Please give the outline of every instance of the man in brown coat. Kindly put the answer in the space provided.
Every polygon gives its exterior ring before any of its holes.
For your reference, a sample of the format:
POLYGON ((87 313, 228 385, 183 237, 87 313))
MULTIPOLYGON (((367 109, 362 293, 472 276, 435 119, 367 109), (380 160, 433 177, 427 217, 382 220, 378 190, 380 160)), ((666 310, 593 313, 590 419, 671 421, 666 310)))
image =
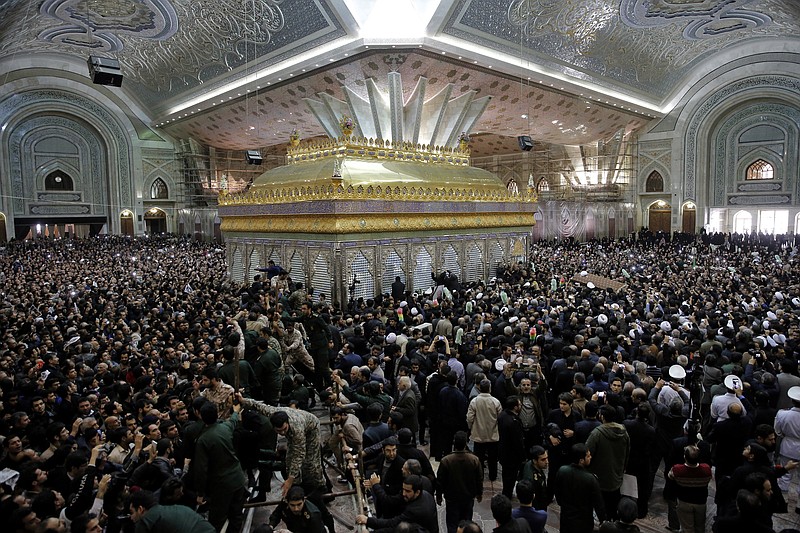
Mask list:
POLYGON ((437 503, 441 505, 443 495, 446 502, 446 522, 448 533, 455 533, 459 522, 472 519, 474 502, 476 499, 480 502, 482 498, 483 484, 483 469, 479 459, 467 449, 467 434, 463 431, 457 431, 454 436, 453 445, 454 451, 443 458, 438 469, 437 503))

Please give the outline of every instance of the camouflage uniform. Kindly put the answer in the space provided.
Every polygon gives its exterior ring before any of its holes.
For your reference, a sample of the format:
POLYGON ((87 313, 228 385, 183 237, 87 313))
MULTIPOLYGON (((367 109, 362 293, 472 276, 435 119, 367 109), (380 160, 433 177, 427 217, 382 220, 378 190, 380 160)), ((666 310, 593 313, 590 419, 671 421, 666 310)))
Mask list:
POLYGON ((287 474, 294 477, 294 484, 298 485, 318 487, 325 485, 320 452, 320 422, 317 416, 301 410, 290 408, 279 408, 265 404, 259 401, 243 398, 242 405, 252 408, 268 417, 278 411, 284 411, 288 416, 289 429, 286 435, 288 445, 286 461, 287 474))
POLYGON ((304 346, 302 334, 298 329, 295 329, 291 335, 286 331, 281 339, 282 351, 284 358, 284 363, 286 367, 290 366, 298 361, 313 372, 315 369, 314 361, 304 346))
POLYGON ((218 417, 223 420, 227 420, 232 415, 232 406, 234 395, 234 388, 230 385, 229 385, 221 381, 218 388, 210 387, 202 391, 201 395, 213 403, 218 408, 218 417))

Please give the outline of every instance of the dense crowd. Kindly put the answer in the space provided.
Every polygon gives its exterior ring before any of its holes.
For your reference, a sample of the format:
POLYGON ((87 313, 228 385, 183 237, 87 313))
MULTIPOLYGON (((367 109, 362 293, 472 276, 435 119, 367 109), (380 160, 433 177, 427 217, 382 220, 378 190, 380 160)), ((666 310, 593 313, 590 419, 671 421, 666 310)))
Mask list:
POLYGON ((319 533, 335 528, 325 498, 335 481, 327 473, 338 468, 340 481, 366 489, 356 524, 380 531, 438 531, 437 504, 444 505, 448 533, 481 531, 472 520, 474 501, 482 499, 484 477, 502 482, 502 492, 491 499, 498 532, 543 532, 550 504, 559 503, 561 532, 636 531, 635 520, 647 516, 656 473, 663 470, 670 531, 705 531, 709 483, 716 483, 715 531, 772 531, 772 514, 800 511, 797 481, 790 482, 800 458, 799 285, 800 260, 793 238, 758 235, 652 235, 643 231, 627 240, 580 243, 568 240, 532 244, 528 261, 503 266, 485 282, 460 282, 455 272, 433 273, 431 286, 408 291, 399 277, 388 292, 338 309, 272 262, 245 285, 227 281, 224 246, 173 237, 35 240, 8 243, 0 255, 0 382, 2 454, 0 461, 0 517, 14 531, 156 531, 241 529, 245 502, 264 503, 275 470, 280 472, 282 500, 259 532, 283 525, 291 531, 319 533))

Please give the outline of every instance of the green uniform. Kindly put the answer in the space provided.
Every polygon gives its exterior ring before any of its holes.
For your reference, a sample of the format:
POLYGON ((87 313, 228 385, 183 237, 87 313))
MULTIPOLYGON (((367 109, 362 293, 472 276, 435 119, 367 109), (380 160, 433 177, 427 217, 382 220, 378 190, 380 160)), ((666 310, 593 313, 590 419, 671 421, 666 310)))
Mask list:
POLYGON ((191 466, 194 476, 195 488, 198 495, 206 498, 209 503, 209 521, 219 532, 227 517, 230 521, 229 530, 238 532, 243 522, 242 507, 245 500, 247 482, 239 460, 234 451, 233 433, 239 422, 239 414, 234 412, 229 420, 206 426, 198 439, 195 452, 195 458, 191 466))
POLYGON ((254 370, 256 377, 261 385, 263 401, 272 404, 277 404, 281 392, 283 373, 283 365, 281 357, 279 353, 270 347, 265 351, 260 353, 254 364, 254 370))
POLYGON ((214 533, 215 529, 211 524, 190 508, 183 505, 155 505, 144 514, 140 520, 136 522, 135 533, 182 533, 186 532, 199 533, 214 533))
POLYGON ((269 518, 269 523, 274 529, 282 520, 285 524, 287 529, 294 533, 325 533, 321 512, 311 501, 306 501, 303 509, 299 516, 290 511, 286 502, 281 501, 269 518))

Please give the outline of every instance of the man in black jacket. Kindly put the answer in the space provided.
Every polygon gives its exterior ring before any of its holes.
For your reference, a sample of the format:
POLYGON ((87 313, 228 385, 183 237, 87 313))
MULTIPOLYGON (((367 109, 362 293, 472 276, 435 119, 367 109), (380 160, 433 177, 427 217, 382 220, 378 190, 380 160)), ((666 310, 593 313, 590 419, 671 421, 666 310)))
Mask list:
POLYGON ((306 302, 300 306, 301 315, 299 320, 302 324, 306 332, 310 346, 308 350, 314 361, 315 368, 314 379, 314 385, 317 391, 323 391, 330 383, 330 372, 328 356, 329 345, 331 341, 331 333, 325 321, 317 315, 312 313, 312 307, 310 303, 306 302))
POLYGON ((594 528, 593 510, 596 513, 600 522, 606 521, 605 506, 597 477, 585 470, 591 461, 591 454, 584 443, 573 444, 570 450, 571 464, 560 467, 553 483, 555 496, 561 508, 560 523, 560 531, 575 533, 591 533, 594 528))
POLYGON ((525 458, 524 436, 522 425, 518 417, 521 407, 518 397, 512 396, 506 400, 505 409, 498 417, 499 443, 498 456, 502 469, 502 478, 503 484, 502 493, 510 499, 513 494, 513 490, 516 483, 519 470, 525 458))
POLYGON ((492 533, 531 533, 531 529, 528 521, 524 518, 513 518, 512 502, 509 498, 502 494, 496 494, 491 501, 491 509, 492 515, 497 524, 492 533))
MULTIPOLYGON (((410 475, 405 478, 402 488, 402 495, 407 505, 401 514, 392 518, 380 519, 363 515, 356 516, 356 525, 365 525, 376 533, 389 533, 401 522, 408 522, 414 524, 430 533, 439 533, 438 518, 435 501, 432 495, 422 490, 422 482, 420 476, 410 475)), ((372 486, 372 490, 376 492, 376 498, 382 498, 382 487, 378 484, 372 486)))

